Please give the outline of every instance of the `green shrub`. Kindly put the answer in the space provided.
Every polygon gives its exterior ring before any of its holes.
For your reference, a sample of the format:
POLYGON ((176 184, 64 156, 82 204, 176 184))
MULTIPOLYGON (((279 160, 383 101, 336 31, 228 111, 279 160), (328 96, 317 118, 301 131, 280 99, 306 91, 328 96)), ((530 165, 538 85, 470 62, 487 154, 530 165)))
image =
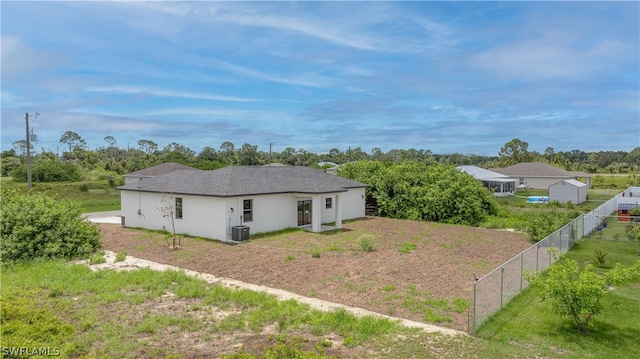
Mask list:
POLYGON ((543 211, 529 211, 522 217, 527 221, 524 222, 525 230, 531 237, 532 242, 536 242, 544 238, 556 230, 580 215, 580 211, 573 210, 567 211, 556 208, 548 208, 543 211))
POLYGON ((364 252, 371 252, 375 250, 373 243, 373 239, 374 239, 373 235, 369 234, 361 234, 358 238, 358 242, 361 248, 364 252))
POLYGON ((98 228, 83 219, 79 205, 71 201, 60 201, 41 193, 20 194, 13 190, 7 190, 3 188, 0 202, 1 206, 0 229, 0 255, 3 262, 41 258, 86 258, 100 247, 100 232, 98 228))
POLYGON ((115 258, 115 262, 120 262, 125 260, 126 258, 126 252, 124 251, 122 251, 117 253, 115 258))
POLYGON ((606 265, 606 257, 611 254, 610 252, 606 252, 600 249, 599 249, 595 251, 593 258, 590 262, 592 264, 600 268, 604 268, 606 265))
POLYGON ((90 265, 94 265, 99 264, 106 263, 106 260, 104 256, 100 254, 96 254, 90 257, 89 263, 90 265))
POLYGON ((348 163, 339 167, 338 175, 368 184, 366 191, 367 202, 377 203, 378 213, 382 216, 393 218, 441 222, 454 224, 475 225, 483 221, 486 217, 497 213, 498 205, 492 194, 487 191, 480 181, 452 166, 435 163, 408 161, 397 163, 384 163, 376 161, 360 161, 348 163))
MULTIPOLYGON (((60 161, 59 159, 46 156, 35 161, 31 166, 32 178, 33 182, 72 182, 82 180, 83 175, 80 167, 72 163, 60 161)), ((12 169, 9 174, 16 182, 27 182, 27 165, 21 165, 12 169)))
MULTIPOLYGON (((603 307, 600 300, 604 296, 610 292, 609 287, 613 284, 619 284, 640 278, 640 260, 627 267, 618 264, 612 269, 603 274, 596 272, 591 264, 581 269, 576 260, 567 258, 556 249, 552 248, 548 251, 554 258, 560 260, 548 268, 544 275, 536 274, 528 276, 532 285, 540 288, 540 296, 542 300, 551 299, 554 313, 571 318, 573 324, 579 332, 584 333, 590 327, 592 318, 601 312, 603 307)), ((605 257, 610 253, 599 251, 605 257)))

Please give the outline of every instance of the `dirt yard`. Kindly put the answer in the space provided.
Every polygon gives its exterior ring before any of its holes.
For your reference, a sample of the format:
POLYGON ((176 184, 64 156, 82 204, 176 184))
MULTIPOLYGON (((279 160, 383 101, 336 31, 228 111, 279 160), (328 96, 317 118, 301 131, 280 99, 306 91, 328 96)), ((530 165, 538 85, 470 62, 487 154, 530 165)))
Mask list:
POLYGON ((235 245, 193 238, 182 238, 180 250, 168 249, 164 235, 158 233, 124 228, 116 224, 98 224, 103 233, 102 244, 104 249, 116 252, 125 251, 128 255, 222 277, 284 290, 303 296, 321 299, 396 317, 467 331, 470 306, 472 302, 474 273, 478 278, 531 245, 525 234, 422 222, 369 217, 344 224, 342 230, 318 234, 306 232, 297 232, 254 239, 235 245), (363 235, 372 236, 374 251, 364 252, 359 243, 363 235))

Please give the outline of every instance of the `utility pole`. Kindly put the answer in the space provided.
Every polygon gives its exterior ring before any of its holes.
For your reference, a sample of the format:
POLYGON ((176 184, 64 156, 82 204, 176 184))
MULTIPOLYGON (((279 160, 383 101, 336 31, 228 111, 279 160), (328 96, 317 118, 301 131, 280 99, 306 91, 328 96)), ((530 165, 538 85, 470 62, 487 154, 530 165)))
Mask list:
MULTIPOLYGON (((27 172, 28 190, 30 191, 32 187, 31 174, 31 166, 30 145, 30 139, 31 135, 29 131, 29 116, 35 116, 33 115, 29 115, 29 113, 25 113, 26 129, 26 145, 27 167, 27 172)), ((40 115, 36 111, 35 118, 36 118, 40 115)))
POLYGON ((272 165, 271 164, 272 154, 272 147, 274 144, 275 143, 270 143, 269 146, 270 146, 269 149, 269 159, 268 166, 272 165))

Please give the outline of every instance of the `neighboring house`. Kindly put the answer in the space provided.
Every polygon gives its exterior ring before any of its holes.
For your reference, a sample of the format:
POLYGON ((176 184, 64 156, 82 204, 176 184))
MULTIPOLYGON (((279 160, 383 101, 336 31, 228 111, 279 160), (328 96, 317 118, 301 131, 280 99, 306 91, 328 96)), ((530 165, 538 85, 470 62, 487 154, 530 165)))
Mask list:
POLYGON ((496 196, 505 196, 514 194, 516 187, 516 180, 502 174, 471 165, 464 165, 457 167, 457 169, 468 174, 481 181, 485 187, 491 191, 496 196))
POLYGON ((342 220, 365 217, 365 184, 330 174, 313 168, 294 166, 229 166, 212 171, 182 170, 117 187, 121 192, 121 212, 125 226, 152 229, 170 229, 171 225, 168 219, 162 217, 159 208, 168 206, 162 198, 172 197, 170 204, 175 206, 175 218, 176 232, 226 241, 231 240, 235 227, 248 226, 251 233, 269 232, 292 227, 303 227, 315 232, 342 227, 342 220))
POLYGON ((325 172, 333 174, 336 174, 336 172, 339 167, 339 165, 335 163, 331 162, 319 162, 318 164, 325 172))
POLYGON ((587 186, 585 183, 572 179, 568 179, 557 182, 549 186, 548 193, 549 201, 557 201, 563 203, 568 203, 579 204, 585 202, 587 199, 587 186))
POLYGON ((534 162, 529 162, 525 163, 521 163, 505 168, 491 168, 490 170, 507 176, 517 181, 517 188, 546 189, 551 185, 557 182, 567 179, 585 178, 587 182, 587 188, 590 188, 591 180, 591 175, 581 172, 571 172, 542 163, 534 162))
POLYGON ((192 167, 177 163, 172 162, 168 162, 141 170, 130 173, 124 175, 125 183, 126 184, 132 183, 136 181, 144 180, 176 171, 179 170, 198 170, 192 167))

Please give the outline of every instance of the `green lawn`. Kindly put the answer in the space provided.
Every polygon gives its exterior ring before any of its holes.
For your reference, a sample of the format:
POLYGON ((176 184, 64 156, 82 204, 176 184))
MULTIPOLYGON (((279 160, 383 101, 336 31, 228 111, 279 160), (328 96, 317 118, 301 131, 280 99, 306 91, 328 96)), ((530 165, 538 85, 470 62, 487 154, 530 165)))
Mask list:
MULTIPOLYGON (((552 312, 549 301, 542 302, 538 297, 538 288, 529 288, 507 305, 505 309, 486 322, 478 331, 478 336, 487 339, 494 345, 498 343, 510 343, 515 346, 534 347, 547 357, 556 358, 630 358, 640 353, 640 281, 635 281, 612 289, 603 299, 604 310, 592 320, 593 328, 586 334, 579 334, 572 326, 569 318, 559 317, 552 312)), ((580 263, 584 263, 592 259, 596 250, 602 250, 612 253, 607 257, 608 265, 600 271, 606 271, 618 262, 627 266, 640 259, 639 253, 640 249, 638 242, 629 240, 624 236, 616 236, 615 233, 624 233, 624 224, 612 222, 602 232, 602 237, 597 232, 577 242, 573 249, 567 253, 567 258, 575 259, 580 263)))

